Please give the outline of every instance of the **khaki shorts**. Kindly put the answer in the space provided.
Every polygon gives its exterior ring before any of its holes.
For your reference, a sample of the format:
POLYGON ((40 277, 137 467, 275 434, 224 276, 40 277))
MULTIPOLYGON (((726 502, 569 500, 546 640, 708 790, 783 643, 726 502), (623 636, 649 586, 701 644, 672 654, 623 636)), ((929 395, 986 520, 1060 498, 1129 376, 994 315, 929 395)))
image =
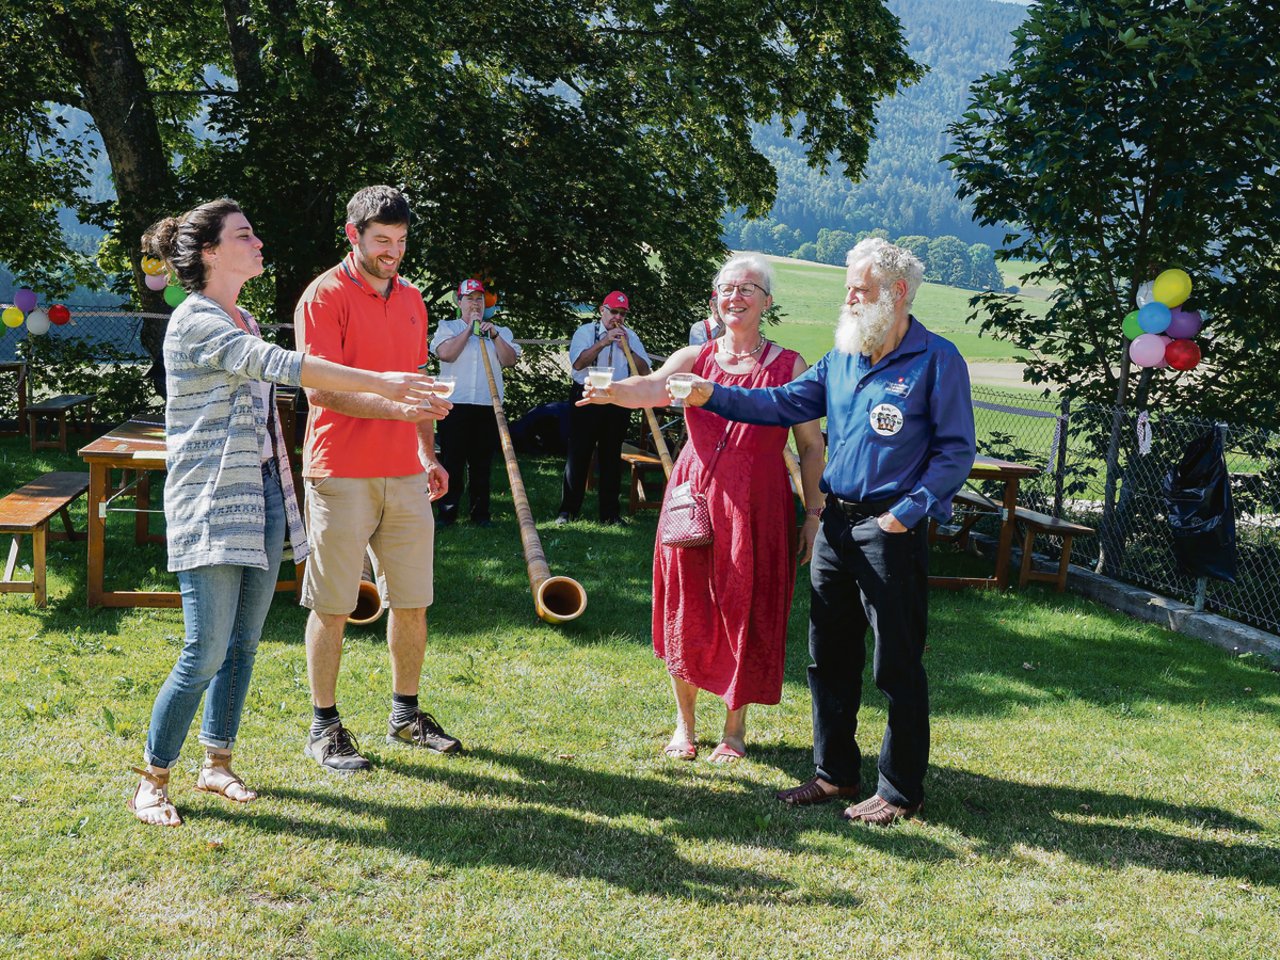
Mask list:
POLYGON ((433 602, 433 560, 434 524, 426 473, 400 477, 381 478, 351 478, 331 477, 306 481, 306 523, 310 550, 303 582, 301 605, 319 613, 348 615, 355 609, 367 546, 376 558, 377 582, 386 608, 425 608, 433 602))

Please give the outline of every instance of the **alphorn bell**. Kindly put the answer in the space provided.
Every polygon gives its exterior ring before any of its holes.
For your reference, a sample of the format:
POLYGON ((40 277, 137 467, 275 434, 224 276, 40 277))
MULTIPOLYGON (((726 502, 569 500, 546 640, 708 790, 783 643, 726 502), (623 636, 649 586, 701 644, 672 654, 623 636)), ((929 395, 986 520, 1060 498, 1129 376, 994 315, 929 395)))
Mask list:
POLYGON ((584 612, 587 602, 585 590, 576 580, 563 576, 552 576, 534 522, 495 379, 487 347, 481 337, 480 349, 489 385, 497 425, 515 507, 536 614, 545 621, 554 625, 576 619, 584 612))
POLYGON ((361 626, 375 623, 382 615, 384 608, 381 595, 377 586, 377 577, 373 561, 373 556, 367 547, 364 559, 364 565, 359 585, 356 606, 347 619, 348 623, 361 626))
MULTIPOLYGON (((652 434, 657 452, 662 464, 666 478, 670 479, 673 468, 673 463, 655 414, 652 408, 646 407, 644 413, 652 434)), ((627 360, 632 376, 638 376, 638 370, 624 330, 624 336, 620 342, 627 360)))

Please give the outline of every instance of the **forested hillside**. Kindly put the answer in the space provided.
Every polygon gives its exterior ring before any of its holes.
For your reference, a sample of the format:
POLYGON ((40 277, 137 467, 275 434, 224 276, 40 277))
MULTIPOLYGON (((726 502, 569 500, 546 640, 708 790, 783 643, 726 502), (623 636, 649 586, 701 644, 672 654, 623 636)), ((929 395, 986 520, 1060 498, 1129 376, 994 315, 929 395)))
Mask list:
MULTIPOLYGON (((981 74, 1005 67, 1011 47, 1010 33, 1026 15, 1023 6, 991 0, 888 0, 887 5, 901 19, 913 59, 931 68, 924 80, 877 107, 877 134, 863 180, 852 184, 836 163, 824 175, 806 166, 799 146, 785 137, 777 124, 760 128, 753 139, 777 168, 778 190, 768 227, 784 224, 770 252, 790 253, 806 242, 817 242, 819 229, 843 230, 852 234, 882 228, 892 235, 954 236, 966 242, 999 245, 1003 230, 974 225, 968 207, 955 198, 955 187, 949 169, 937 161, 948 149, 945 126, 959 118, 967 101, 969 84, 981 74)), ((726 222, 725 241, 730 247, 760 247, 760 243, 743 242, 741 218, 732 215, 726 222)))

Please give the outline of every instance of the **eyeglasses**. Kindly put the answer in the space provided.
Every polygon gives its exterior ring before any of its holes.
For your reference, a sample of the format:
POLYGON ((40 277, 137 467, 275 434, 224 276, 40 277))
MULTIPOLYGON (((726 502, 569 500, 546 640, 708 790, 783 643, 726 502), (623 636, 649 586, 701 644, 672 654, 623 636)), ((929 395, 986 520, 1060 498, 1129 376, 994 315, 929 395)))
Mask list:
POLYGON ((626 317, 628 314, 628 310, 624 309, 618 309, 607 307, 606 308, 614 317, 626 317))
POLYGON ((761 292, 768 296, 768 291, 761 285, 749 282, 739 283, 740 284, 725 283, 717 284, 715 288, 717 293, 721 296, 732 296, 735 290, 742 296, 749 298, 754 296, 757 292, 761 292))

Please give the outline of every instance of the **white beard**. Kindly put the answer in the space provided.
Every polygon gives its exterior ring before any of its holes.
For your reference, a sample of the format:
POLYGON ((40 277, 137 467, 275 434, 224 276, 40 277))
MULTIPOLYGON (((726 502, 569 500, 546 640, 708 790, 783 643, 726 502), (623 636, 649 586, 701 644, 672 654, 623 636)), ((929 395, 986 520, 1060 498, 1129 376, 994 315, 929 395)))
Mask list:
POLYGON ((835 337, 835 348, 848 355, 861 354, 870 356, 883 345, 895 322, 895 304, 892 288, 885 288, 874 303, 865 305, 855 305, 845 304, 842 309, 835 337))

